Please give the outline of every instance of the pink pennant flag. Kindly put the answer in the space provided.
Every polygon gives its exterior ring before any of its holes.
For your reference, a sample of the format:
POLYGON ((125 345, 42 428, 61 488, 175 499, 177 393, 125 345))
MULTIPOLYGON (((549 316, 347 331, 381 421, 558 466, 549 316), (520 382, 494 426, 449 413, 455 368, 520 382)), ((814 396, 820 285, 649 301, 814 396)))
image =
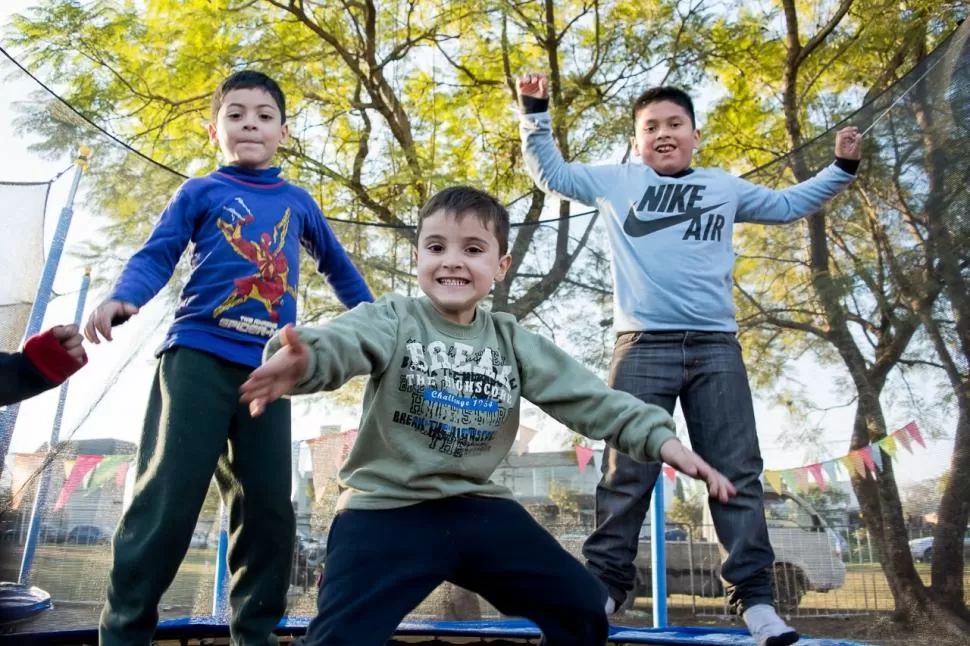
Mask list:
POLYGON ((923 437, 915 421, 911 421, 913 422, 908 423, 904 428, 914 440, 918 443, 924 448, 927 448, 923 437))
POLYGON ((130 461, 126 461, 121 463, 115 473, 115 481, 118 488, 123 488, 127 474, 130 465, 130 461))
POLYGON ((901 429, 892 434, 897 443, 902 445, 904 449, 912 455, 912 443, 911 437, 907 430, 901 429))
POLYGON ((874 474, 877 472, 874 460, 872 455, 871 446, 865 446, 858 450, 859 453, 867 469, 874 474))
POLYGON ((662 470, 664 474, 670 482, 675 482, 676 478, 676 470, 672 467, 668 465, 664 465, 662 470))
POLYGON ((578 467, 581 474, 584 473, 586 467, 592 458, 593 456, 593 449, 582 445, 576 445, 575 450, 578 467))
POLYGON ((60 492, 53 511, 57 511, 63 508, 72 493, 88 474, 104 457, 100 455, 78 455, 71 472, 64 484, 60 492))
POLYGON ((822 466, 821 462, 816 464, 810 465, 807 467, 813 478, 821 490, 825 490, 826 486, 824 478, 822 472, 822 466))
POLYGON ((795 478, 797 484, 800 491, 807 492, 809 487, 808 472, 807 468, 803 467, 799 467, 794 470, 795 478))

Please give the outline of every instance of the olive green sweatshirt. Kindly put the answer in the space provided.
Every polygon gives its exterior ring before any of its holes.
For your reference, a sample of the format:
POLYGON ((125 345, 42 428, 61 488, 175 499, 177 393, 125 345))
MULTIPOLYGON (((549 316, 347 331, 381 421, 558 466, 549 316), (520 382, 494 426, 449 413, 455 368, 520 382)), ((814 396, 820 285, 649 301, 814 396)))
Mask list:
MULTIPOLYGON (((370 375, 363 399, 363 412, 356 441, 338 476, 342 491, 336 508, 388 509, 456 495, 512 497, 510 490, 489 480, 510 449, 518 431, 521 399, 527 399, 566 426, 593 440, 602 440, 640 462, 657 461, 661 445, 674 438, 674 422, 667 412, 610 387, 551 341, 520 326, 511 315, 478 309, 470 325, 458 325, 443 318, 428 299, 391 294, 358 306, 322 326, 304 326, 295 328, 310 350, 306 373, 290 394, 335 390, 355 376, 370 375)), ((264 361, 281 349, 278 334, 265 346, 264 361)))

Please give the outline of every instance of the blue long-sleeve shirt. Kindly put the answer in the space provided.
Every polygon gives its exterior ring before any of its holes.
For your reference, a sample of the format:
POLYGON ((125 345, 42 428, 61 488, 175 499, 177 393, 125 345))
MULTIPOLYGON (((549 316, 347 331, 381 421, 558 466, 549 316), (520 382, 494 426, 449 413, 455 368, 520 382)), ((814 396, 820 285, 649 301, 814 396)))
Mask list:
POLYGON ((549 112, 522 113, 520 127, 525 164, 529 174, 543 191, 599 209, 604 218, 611 247, 614 291, 614 325, 616 332, 686 330, 732 332, 737 330, 732 291, 732 273, 735 257, 732 246, 733 224, 747 222, 767 224, 787 223, 813 214, 848 185, 855 176, 832 163, 813 178, 781 191, 751 183, 718 169, 696 168, 675 176, 662 176, 646 165, 628 163, 595 165, 566 162, 553 141, 549 112))
POLYGON ((313 198, 304 190, 281 179, 279 168, 253 170, 227 166, 202 177, 192 178, 183 183, 168 204, 145 244, 129 259, 113 290, 112 298, 142 307, 166 285, 189 242, 194 243, 190 277, 182 290, 173 323, 158 353, 175 346, 195 348, 243 365, 258 367, 266 340, 286 324, 295 322, 297 289, 299 282, 299 246, 306 248, 334 290, 339 300, 348 308, 374 299, 365 281, 332 232, 313 198))

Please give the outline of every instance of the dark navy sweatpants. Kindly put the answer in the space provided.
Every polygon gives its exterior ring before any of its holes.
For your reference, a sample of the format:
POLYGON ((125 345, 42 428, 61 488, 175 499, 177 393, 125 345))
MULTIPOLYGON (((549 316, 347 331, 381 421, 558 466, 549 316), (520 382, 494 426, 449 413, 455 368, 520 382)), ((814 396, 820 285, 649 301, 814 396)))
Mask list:
POLYGON ((446 580, 480 595, 504 615, 528 618, 541 629, 546 646, 597 646, 607 643, 608 621, 604 607, 607 596, 605 588, 517 503, 510 500, 473 496, 459 496, 388 510, 345 510, 338 513, 331 527, 324 570, 318 598, 318 614, 309 625, 304 646, 382 646, 392 637, 400 622, 441 583, 446 580))

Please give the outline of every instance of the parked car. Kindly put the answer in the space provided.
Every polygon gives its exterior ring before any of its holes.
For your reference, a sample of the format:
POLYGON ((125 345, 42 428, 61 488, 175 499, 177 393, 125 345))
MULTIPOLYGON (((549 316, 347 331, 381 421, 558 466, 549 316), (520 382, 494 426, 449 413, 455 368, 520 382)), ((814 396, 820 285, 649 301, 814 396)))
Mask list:
MULTIPOLYGON (((930 536, 909 541, 909 548, 912 556, 915 560, 923 562, 929 562, 932 558, 934 537, 930 536)), ((970 560, 970 532, 964 538, 964 556, 965 560, 970 560)))
POLYGON ((68 532, 65 543, 69 544, 86 545, 100 544, 109 542, 112 535, 112 530, 91 525, 77 525, 68 532))

